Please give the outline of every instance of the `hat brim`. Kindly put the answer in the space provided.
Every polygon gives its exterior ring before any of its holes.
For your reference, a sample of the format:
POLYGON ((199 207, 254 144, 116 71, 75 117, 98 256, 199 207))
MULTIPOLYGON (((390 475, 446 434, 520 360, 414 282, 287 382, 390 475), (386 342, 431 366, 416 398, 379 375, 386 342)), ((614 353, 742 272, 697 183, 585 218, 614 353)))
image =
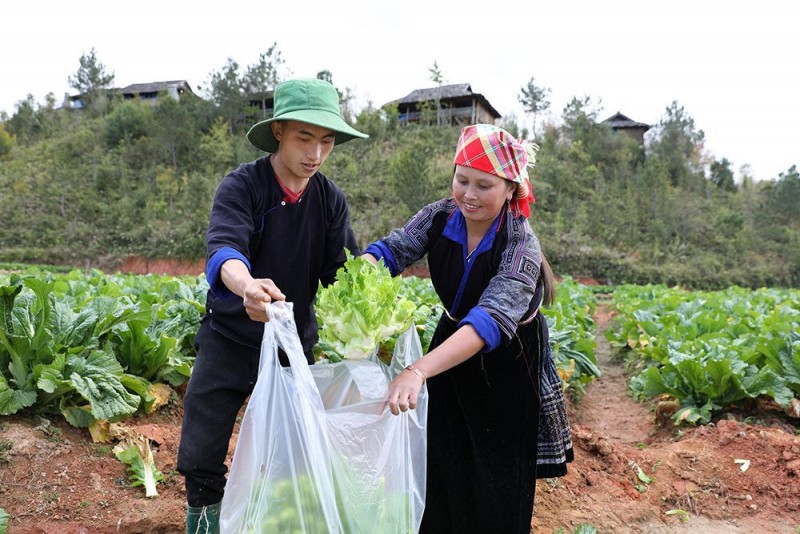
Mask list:
POLYGON ((322 110, 296 110, 257 123, 251 127, 247 134, 247 138, 256 148, 269 153, 273 153, 277 151, 279 143, 272 133, 271 123, 277 121, 291 120, 314 125, 331 130, 335 132, 335 144, 340 144, 355 138, 368 138, 368 135, 358 131, 351 127, 337 114, 322 110))

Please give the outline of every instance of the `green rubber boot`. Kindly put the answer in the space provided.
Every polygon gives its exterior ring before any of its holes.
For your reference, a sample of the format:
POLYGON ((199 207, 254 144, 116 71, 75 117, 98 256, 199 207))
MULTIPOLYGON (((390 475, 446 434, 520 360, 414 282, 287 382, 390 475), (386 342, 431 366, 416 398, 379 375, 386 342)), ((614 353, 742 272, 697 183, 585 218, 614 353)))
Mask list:
POLYGON ((212 505, 199 507, 188 507, 186 520, 187 534, 219 534, 219 529, 221 502, 212 505))

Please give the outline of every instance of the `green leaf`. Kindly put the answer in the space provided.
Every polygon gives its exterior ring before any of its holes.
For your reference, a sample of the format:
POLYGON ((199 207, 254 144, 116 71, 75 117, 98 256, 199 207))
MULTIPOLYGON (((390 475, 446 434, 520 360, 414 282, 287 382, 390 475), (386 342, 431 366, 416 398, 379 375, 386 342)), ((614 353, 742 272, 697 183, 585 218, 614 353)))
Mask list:
POLYGON ((94 334, 99 338, 105 335, 115 326, 119 324, 133 322, 142 322, 146 324, 151 321, 151 311, 149 306, 142 305, 140 310, 137 306, 129 305, 121 305, 121 299, 101 296, 93 300, 91 304, 99 318, 94 334))
POLYGON ((0 331, 8 335, 13 335, 12 318, 12 311, 15 299, 22 289, 21 283, 16 285, 6 286, 0 286, 0 331))
POLYGON ((37 393, 34 387, 26 385, 21 389, 15 389, 11 388, 5 378, 0 373, 0 415, 10 415, 15 413, 24 408, 31 406, 36 402, 37 397, 37 393))
POLYGON ((7 512, 2 508, 0 508, 0 534, 6 534, 8 525, 9 516, 7 512))
POLYGON ((83 406, 65 405, 61 408, 61 412, 69 423, 73 426, 81 428, 86 428, 94 424, 97 420, 92 413, 90 406, 83 406))
POLYGON ((66 365, 66 355, 60 354, 54 358, 53 362, 47 365, 39 365, 34 370, 34 374, 38 388, 49 394, 53 394, 57 391, 67 388, 72 388, 71 383, 65 380, 63 373, 66 365))
POLYGON ((402 278, 392 277, 390 271, 381 263, 375 265, 360 257, 355 258, 347 251, 347 262, 337 272, 335 282, 327 287, 319 287, 315 307, 320 328, 320 340, 341 356, 352 359, 365 359, 374 352, 380 342, 407 329, 410 325, 417 306, 400 294, 402 278))
POLYGON ((68 365, 73 369, 70 375, 70 380, 79 394, 90 403, 95 418, 115 421, 135 413, 141 401, 140 397, 132 394, 124 387, 120 380, 124 372, 114 357, 101 351, 92 351, 88 358, 71 357, 68 361, 68 365))
POLYGON ((120 377, 120 381, 127 389, 132 391, 138 395, 141 400, 141 404, 140 408, 145 412, 149 412, 149 410, 156 398, 151 393, 152 384, 146 379, 142 377, 126 373, 120 377))
POLYGON ((667 512, 666 510, 665 515, 677 515, 682 522, 685 522, 689 520, 689 514, 687 511, 680 509, 673 509, 668 511, 667 512))
POLYGON ((150 447, 145 438, 144 439, 145 444, 141 446, 134 443, 120 451, 116 451, 115 454, 118 459, 129 466, 127 470, 130 476, 131 483, 131 487, 144 486, 147 497, 153 497, 158 496, 156 486, 158 482, 164 480, 163 474, 156 467, 150 447), (140 448, 145 448, 144 452, 140 448))
POLYGON ((652 481, 651 477, 650 477, 641 469, 642 468, 637 466, 636 471, 638 479, 642 482, 646 484, 650 484, 652 481))

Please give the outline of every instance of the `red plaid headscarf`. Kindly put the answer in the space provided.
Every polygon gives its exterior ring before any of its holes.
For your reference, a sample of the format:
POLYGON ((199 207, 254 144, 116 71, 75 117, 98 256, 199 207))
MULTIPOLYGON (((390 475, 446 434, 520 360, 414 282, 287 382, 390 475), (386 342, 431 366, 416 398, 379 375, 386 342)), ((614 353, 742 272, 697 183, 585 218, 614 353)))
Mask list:
POLYGON ((457 145, 454 164, 480 170, 527 187, 528 196, 521 198, 516 197, 512 199, 510 207, 516 215, 530 216, 530 204, 535 202, 526 167, 535 165, 537 145, 516 139, 506 131, 496 126, 485 124, 477 124, 463 128, 457 145))

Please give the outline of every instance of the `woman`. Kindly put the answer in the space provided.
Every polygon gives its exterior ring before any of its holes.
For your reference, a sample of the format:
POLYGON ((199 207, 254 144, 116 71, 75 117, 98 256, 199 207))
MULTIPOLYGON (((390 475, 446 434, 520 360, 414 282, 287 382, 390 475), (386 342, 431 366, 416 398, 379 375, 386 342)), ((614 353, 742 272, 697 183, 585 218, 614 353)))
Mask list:
POLYGON ((463 128, 454 158, 453 196, 423 207, 405 226, 367 247, 364 257, 373 262, 380 260, 396 275, 427 254, 432 282, 446 309, 434 335, 429 353, 391 382, 387 401, 393 414, 415 408, 421 386, 427 381, 429 396, 426 504, 420 532, 440 533, 530 533, 537 468, 537 457, 542 454, 540 476, 562 476, 573 456, 563 396, 547 342, 547 325, 538 307, 553 297, 553 279, 528 220, 533 197, 526 169, 535 161, 534 146, 519 141, 499 127, 479 124, 463 128))

